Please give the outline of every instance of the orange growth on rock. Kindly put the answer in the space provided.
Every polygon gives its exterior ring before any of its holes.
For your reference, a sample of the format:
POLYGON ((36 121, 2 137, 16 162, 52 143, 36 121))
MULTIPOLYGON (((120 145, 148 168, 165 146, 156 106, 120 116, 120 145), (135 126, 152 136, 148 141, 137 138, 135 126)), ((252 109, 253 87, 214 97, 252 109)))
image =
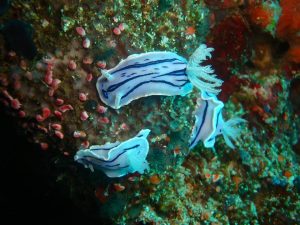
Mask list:
POLYGON ((273 15, 273 12, 269 9, 265 7, 262 5, 257 5, 249 8, 248 13, 250 20, 251 23, 261 28, 265 28, 271 23, 273 15))
POLYGON ((242 178, 238 176, 234 176, 233 175, 232 180, 235 184, 235 189, 237 192, 240 183, 242 182, 242 178))
POLYGON ((292 36, 297 35, 300 29, 300 1, 298 0, 281 0, 280 3, 281 9, 282 7, 282 11, 277 27, 277 35, 278 37, 286 40, 291 38, 292 36))
POLYGON ((150 182, 151 184, 155 184, 156 185, 160 183, 160 179, 159 179, 158 175, 152 175, 150 178, 150 182))
POLYGON ((114 183, 113 185, 115 190, 118 192, 120 192, 124 190, 125 190, 125 186, 124 186, 119 183, 114 183))
POLYGON ((188 26, 190 27, 187 27, 186 31, 185 31, 187 35, 191 35, 195 34, 196 29, 192 26, 188 26))
POLYGON ((284 161, 284 157, 282 155, 278 155, 278 160, 279 162, 283 162, 284 161))
POLYGON ((170 142, 171 140, 169 136, 166 136, 165 140, 166 142, 170 142))
POLYGON ((216 182, 221 178, 219 174, 213 174, 212 178, 213 176, 213 182, 215 183, 216 182))
POLYGON ((206 179, 210 179, 211 178, 211 174, 209 173, 205 173, 204 175, 206 179))
POLYGON ((206 211, 202 212, 201 216, 201 220, 205 220, 203 221, 208 220, 209 220, 210 216, 211 218, 211 213, 209 211, 206 211))
POLYGON ((300 44, 296 45, 292 45, 288 51, 287 53, 287 57, 288 61, 296 63, 300 63, 300 44))
POLYGON ((95 191, 95 196, 101 203, 105 203, 108 199, 106 193, 105 195, 105 191, 104 188, 100 187, 98 187, 95 191))
POLYGON ((177 147, 173 150, 174 154, 175 155, 181 154, 179 153, 181 152, 179 147, 177 147))
POLYGON ((265 120, 269 117, 268 116, 265 112, 263 108, 257 105, 256 105, 252 107, 251 110, 252 112, 258 115, 264 120, 265 120))
POLYGON ((286 178, 290 178, 292 176, 292 172, 290 171, 284 171, 284 175, 286 178))

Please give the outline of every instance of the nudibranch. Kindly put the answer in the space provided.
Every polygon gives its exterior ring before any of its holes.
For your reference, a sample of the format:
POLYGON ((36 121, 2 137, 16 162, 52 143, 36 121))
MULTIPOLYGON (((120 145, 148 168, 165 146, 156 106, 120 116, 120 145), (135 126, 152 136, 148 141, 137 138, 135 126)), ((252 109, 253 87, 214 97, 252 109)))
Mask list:
POLYGON ((143 129, 134 137, 130 139, 123 142, 107 143, 103 145, 94 145, 87 149, 79 150, 74 157, 74 160, 82 164, 87 168, 89 168, 94 172, 94 168, 102 170, 108 177, 121 177, 129 173, 140 172, 138 173, 143 174, 145 170, 149 170, 148 163, 146 159, 149 149, 149 144, 147 140, 147 136, 149 135, 150 131, 149 129, 143 129))
POLYGON ((235 126, 241 123, 246 121, 240 118, 234 118, 229 120, 225 122, 222 115, 222 110, 224 106, 223 102, 217 99, 216 95, 206 92, 202 92, 199 97, 197 101, 197 107, 195 111, 195 124, 193 128, 189 144, 190 149, 194 148, 200 140, 201 140, 206 148, 212 148, 214 145, 216 136, 222 134, 224 138, 226 143, 229 147, 234 148, 232 141, 238 137, 240 133, 240 129, 235 126))
POLYGON ((115 67, 109 70, 101 70, 102 76, 97 81, 97 89, 100 97, 103 102, 114 109, 118 109, 123 106, 128 104, 132 101, 139 98, 154 95, 165 95, 167 96, 180 95, 184 96, 192 91, 192 85, 189 81, 185 72, 187 62, 183 57, 171 52, 148 52, 150 53, 135 54, 130 56, 124 60, 123 60, 115 67))
POLYGON ((191 92, 193 88, 193 84, 202 91, 207 91, 213 93, 218 93, 218 87, 222 84, 221 80, 217 79, 213 72, 214 72, 210 66, 203 66, 199 65, 208 57, 211 57, 210 52, 214 49, 205 47, 207 45, 201 45, 191 57, 189 61, 175 53, 164 51, 151 52, 131 55, 117 65, 113 68, 108 70, 101 70, 102 76, 98 77, 96 87, 101 100, 107 105, 115 109, 118 109, 123 106, 128 104, 132 101, 139 98, 154 95, 161 95, 170 96, 179 95, 184 96, 191 92))

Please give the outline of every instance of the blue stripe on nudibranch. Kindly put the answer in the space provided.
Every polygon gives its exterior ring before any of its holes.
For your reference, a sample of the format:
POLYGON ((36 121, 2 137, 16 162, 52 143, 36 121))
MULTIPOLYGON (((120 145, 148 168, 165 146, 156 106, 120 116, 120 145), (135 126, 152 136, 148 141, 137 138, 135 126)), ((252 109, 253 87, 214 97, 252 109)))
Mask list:
POLYGON ((108 92, 106 90, 102 89, 101 91, 103 95, 107 100, 108 97, 108 92))
POLYGON ((125 153, 126 153, 126 151, 139 147, 141 145, 135 145, 135 146, 128 148, 123 149, 123 152, 122 152, 116 156, 116 157, 111 160, 98 159, 94 158, 94 159, 107 163, 113 162, 119 158, 119 157, 125 153))
POLYGON ((148 62, 150 63, 139 64, 135 64, 124 67, 117 70, 113 72, 112 71, 112 75, 118 72, 129 69, 136 68, 140 68, 149 66, 158 64, 168 62, 172 62, 177 60, 179 59, 174 58, 172 59, 159 60, 148 62))
POLYGON ((116 147, 121 143, 119 142, 114 142, 116 143, 111 143, 106 145, 106 147, 98 146, 100 145, 95 145, 90 147, 90 151, 102 151, 100 150, 106 151, 111 150, 111 149, 116 147))
POLYGON ((219 119, 221 115, 222 111, 220 110, 217 115, 216 127, 218 127, 219 123, 218 125, 219 122, 219 119))
POLYGON ((139 98, 154 95, 165 95, 167 96, 180 95, 184 96, 192 91, 192 86, 186 74, 186 69, 187 61, 182 57, 174 53, 168 52, 152 52, 135 55, 131 55, 127 59, 123 60, 115 67, 109 70, 102 71, 102 75, 98 80, 96 86, 100 97, 103 102, 109 106, 116 109, 128 104, 132 101, 139 98), (157 85, 152 85, 154 83, 157 85))
POLYGON ((138 84, 131 89, 120 98, 122 99, 126 97, 136 89, 141 86, 148 83, 161 83, 176 87, 182 87, 188 83, 187 79, 186 82, 184 84, 180 85, 174 85, 173 83, 167 82, 163 80, 152 80, 148 81, 142 82, 138 84))
MULTIPOLYGON (((132 77, 121 82, 117 83, 113 85, 111 85, 107 88, 107 92, 111 92, 115 90, 128 82, 132 81, 132 80, 140 78, 144 76, 154 75, 158 73, 147 73, 149 74, 145 74, 132 77)), ((184 70, 179 70, 175 71, 171 72, 173 73, 168 73, 160 75, 158 75, 151 78, 156 78, 162 76, 176 76, 180 75, 182 76, 186 76, 184 72, 184 70)))
POLYGON ((120 166, 120 164, 117 164, 113 165, 105 165, 105 167, 110 167, 110 168, 118 166, 120 166))
POLYGON ((182 62, 176 62, 172 64, 175 64, 173 65, 182 64, 186 64, 182 62))
POLYGON ((116 146, 109 148, 94 148, 89 150, 93 151, 97 151, 101 150, 106 151, 110 150, 115 147, 118 147, 116 146))
POLYGON ((156 73, 150 73, 146 74, 133 77, 130 78, 116 84, 112 85, 111 85, 107 88, 107 92, 111 92, 115 90, 128 82, 132 81, 132 80, 140 78, 144 76, 150 76, 148 75, 158 74, 156 73))
POLYGON ((186 78, 185 70, 176 70, 178 71, 173 71, 169 73, 158 75, 157 76, 153 76, 152 78, 156 78, 166 76, 185 76, 186 78))
MULTIPOLYGON (((93 167, 103 169, 113 169, 117 167, 117 169, 122 169, 130 167, 128 166, 130 165, 120 166, 120 164, 110 165, 109 165, 93 164, 93 167)), ((85 158, 80 159, 87 165, 91 163, 91 160, 92 159, 87 159, 85 158)), ((93 158, 92 160, 95 160, 96 162, 96 158, 93 158)))
POLYGON ((205 147, 213 147, 215 141, 215 137, 220 133, 217 129, 223 121, 221 117, 222 117, 222 109, 224 106, 224 104, 216 98, 216 96, 210 93, 202 92, 197 102, 197 107, 195 113, 196 121, 192 133, 190 143, 190 149, 196 146, 196 145, 200 140, 203 141, 205 147))
POLYGON ((204 112, 202 116, 202 118, 200 126, 197 131, 195 136, 192 141, 191 140, 190 146, 194 145, 194 143, 198 137, 200 133, 202 128, 205 121, 206 116, 207 112, 208 103, 209 102, 205 101, 205 105, 204 112))
POLYGON ((146 129, 140 131, 136 136, 128 140, 123 142, 107 143, 101 146, 91 146, 90 148, 78 151, 73 159, 78 162, 90 168, 97 168, 103 171, 107 176, 112 177, 118 177, 126 175, 128 173, 138 172, 141 173, 148 169, 148 164, 146 158, 149 148, 149 144, 147 140, 147 137, 151 130, 146 129))
POLYGON ((95 164, 97 163, 93 163, 92 161, 98 162, 97 161, 98 159, 94 157, 92 157, 86 156, 88 157, 84 157, 80 160, 85 162, 85 164, 89 164, 91 163, 91 161, 94 167, 110 168, 119 167, 120 166, 119 162, 118 164, 110 165, 103 165, 99 163, 95 164))

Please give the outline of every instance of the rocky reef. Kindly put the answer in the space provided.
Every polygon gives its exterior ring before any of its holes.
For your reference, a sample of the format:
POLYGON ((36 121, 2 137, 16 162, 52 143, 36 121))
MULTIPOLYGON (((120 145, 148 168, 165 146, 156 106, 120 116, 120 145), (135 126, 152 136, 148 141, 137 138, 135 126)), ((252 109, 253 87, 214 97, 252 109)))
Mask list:
POLYGON ((57 1, 34 0, 28 1, 15 0, 1 2, 0 51, 0 92, 1 110, 14 119, 29 141, 36 144, 44 154, 43 159, 53 166, 54 182, 74 204, 92 218, 106 224, 300 224, 300 199, 299 135, 300 125, 299 113, 300 77, 300 4, 298 0, 265 1, 165 0, 75 1, 69 0, 57 1), (240 125, 241 135, 235 143, 234 149, 229 148, 222 137, 217 137, 214 148, 207 148, 201 143, 189 151, 189 140, 195 120, 194 114, 198 93, 196 89, 186 96, 151 96, 138 99, 119 109, 114 109, 102 102, 97 93, 96 83, 103 70, 112 68, 130 55, 154 51, 170 51, 187 58, 203 43, 214 49, 212 57, 203 64, 211 65, 218 77, 224 81, 218 98, 225 103, 223 118, 241 117, 248 121, 240 125), (144 128, 151 129, 148 139, 149 151, 147 158, 150 170, 142 174, 135 172, 122 177, 110 178, 100 171, 91 172, 73 160, 78 149, 86 149, 94 145, 127 141, 144 128))

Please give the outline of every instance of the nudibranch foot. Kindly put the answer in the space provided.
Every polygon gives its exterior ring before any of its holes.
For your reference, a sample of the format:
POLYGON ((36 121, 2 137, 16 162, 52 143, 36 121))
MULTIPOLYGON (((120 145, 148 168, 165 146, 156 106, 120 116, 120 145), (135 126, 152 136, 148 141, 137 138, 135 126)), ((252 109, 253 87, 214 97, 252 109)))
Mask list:
POLYGON ((131 173, 137 172, 141 174, 146 170, 149 170, 149 166, 146 159, 149 149, 149 144, 147 140, 147 136, 149 135, 150 131, 149 129, 143 129, 134 137, 130 139, 123 142, 107 143, 103 145, 94 145, 87 149, 79 150, 76 154, 74 158, 75 161, 83 164, 86 168, 90 168, 92 170, 97 169, 101 170, 109 177, 120 177, 125 175, 131 173))
POLYGON ((191 83, 197 88, 202 91, 218 94, 220 91, 219 87, 222 85, 223 81, 220 79, 216 78, 216 74, 215 76, 214 71, 210 66, 201 66, 200 64, 205 60, 208 58, 211 58, 211 52, 215 49, 211 48, 208 48, 205 44, 201 44, 197 50, 193 53, 189 60, 187 64, 186 71, 188 77, 191 83))

